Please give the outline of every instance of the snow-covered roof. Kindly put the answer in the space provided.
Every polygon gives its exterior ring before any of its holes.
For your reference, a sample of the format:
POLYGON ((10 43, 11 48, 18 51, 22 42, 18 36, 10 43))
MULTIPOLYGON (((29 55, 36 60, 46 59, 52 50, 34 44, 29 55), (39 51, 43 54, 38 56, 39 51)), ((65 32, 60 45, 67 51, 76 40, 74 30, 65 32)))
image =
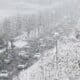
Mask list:
POLYGON ((23 40, 27 40, 28 39, 28 35, 27 32, 22 32, 22 34, 17 36, 17 37, 14 38, 14 40, 21 40, 19 39, 23 40))
POLYGON ((26 41, 20 40, 18 40, 14 42, 13 45, 19 48, 23 48, 24 46, 28 45, 28 42, 26 41))

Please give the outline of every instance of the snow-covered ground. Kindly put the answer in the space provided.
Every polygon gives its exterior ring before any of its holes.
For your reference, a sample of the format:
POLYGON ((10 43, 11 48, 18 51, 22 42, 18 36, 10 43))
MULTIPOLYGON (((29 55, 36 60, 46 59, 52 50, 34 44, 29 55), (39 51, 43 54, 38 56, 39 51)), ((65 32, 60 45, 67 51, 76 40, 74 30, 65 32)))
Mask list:
MULTIPOLYGON (((32 66, 26 70, 24 70, 20 73, 18 77, 19 77, 20 80, 39 80, 43 80, 44 76, 41 74, 44 73, 42 68, 42 72, 41 70, 41 66, 44 67, 42 66, 46 67, 43 65, 48 65, 52 60, 53 59, 53 55, 55 55, 55 49, 51 49, 51 50, 44 52, 45 54, 43 58, 42 58, 32 66), (41 79, 41 78, 42 78, 43 79, 41 79)), ((14 80, 14 79, 13 78, 13 80, 14 80)))
MULTIPOLYGON (((78 65, 78 61, 80 57, 80 45, 79 47, 80 43, 80 42, 77 42, 75 43, 68 39, 67 38, 64 42, 66 43, 64 45, 63 41, 61 42, 58 41, 58 44, 57 49, 58 47, 57 56, 56 53, 56 47, 52 49, 48 50, 47 50, 44 52, 43 53, 41 59, 33 65, 27 69, 20 72, 20 74, 18 76, 19 79, 22 80, 57 80, 55 79, 60 80, 78 80, 80 79, 79 75, 80 77, 80 70, 78 65), (56 61, 56 56, 58 57, 56 61)), ((15 80, 14 78, 16 77, 14 77, 13 80, 15 80)))

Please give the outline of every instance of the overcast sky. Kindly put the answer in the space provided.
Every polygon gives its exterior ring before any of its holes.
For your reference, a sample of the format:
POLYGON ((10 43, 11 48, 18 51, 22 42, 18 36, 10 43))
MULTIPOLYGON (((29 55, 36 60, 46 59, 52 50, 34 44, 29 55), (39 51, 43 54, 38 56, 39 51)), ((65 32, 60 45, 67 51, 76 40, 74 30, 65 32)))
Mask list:
POLYGON ((11 16, 11 15, 14 15, 18 13, 25 14, 27 13, 28 14, 29 13, 30 14, 31 13, 32 14, 32 13, 37 13, 37 12, 41 11, 47 8, 50 7, 50 3, 52 3, 51 1, 53 1, 53 0, 0 0, 0 19, 1 17, 5 17, 5 16, 11 16), (50 3, 49 3, 50 2, 50 3))
POLYGON ((66 2, 71 3, 70 1, 73 1, 71 2, 76 1, 80 1, 78 0, 0 0, 0 18, 7 16, 10 16, 18 14, 30 14, 37 13, 41 11, 43 11, 54 6, 58 7, 56 6, 60 7, 60 3, 62 6, 62 4, 66 4, 68 3, 66 2))

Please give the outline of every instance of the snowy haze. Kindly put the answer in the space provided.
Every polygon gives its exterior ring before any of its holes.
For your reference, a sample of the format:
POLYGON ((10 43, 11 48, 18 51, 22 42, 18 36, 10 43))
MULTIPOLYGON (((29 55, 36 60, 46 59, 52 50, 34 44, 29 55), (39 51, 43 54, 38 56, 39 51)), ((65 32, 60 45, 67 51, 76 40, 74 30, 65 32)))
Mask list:
POLYGON ((80 0, 0 0, 0 20, 2 21, 2 19, 5 21, 1 22, 0 25, 0 38, 4 38, 5 42, 7 41, 10 42, 10 45, 7 45, 11 48, 9 50, 11 58, 10 60, 13 60, 10 66, 7 65, 6 69, 10 67, 10 69, 11 75, 13 79, 9 79, 12 80, 54 80, 80 80, 80 31, 79 32, 79 41, 78 43, 78 38, 75 36, 78 36, 78 32, 77 35, 74 35, 76 31, 77 32, 78 28, 80 30, 80 0), (21 50, 27 54, 22 56, 24 58, 19 57, 19 52, 20 54, 21 50), (19 73, 17 67, 22 65, 23 69, 19 73), (36 59, 35 56, 38 56, 36 55, 40 53, 41 57, 36 59), (30 56, 28 60, 23 60, 27 55, 30 56), (55 32, 61 33, 60 34, 60 35, 55 37, 55 32), (78 68, 77 65, 73 65, 73 64, 77 63, 79 58, 79 66, 78 68), (4 19, 4 17, 8 17, 10 16, 14 16, 11 18, 12 17, 4 19), (13 43, 11 47, 11 39, 13 43), (12 58, 14 54, 15 58, 13 59, 12 58), (79 54, 79 56, 78 58, 76 54, 79 54), (25 63, 27 67, 25 70, 25 63), (18 77, 21 79, 16 79, 16 77, 18 77), (34 14, 36 15, 31 15, 34 14), (12 52, 12 57, 11 55, 12 52), (12 65, 15 64, 14 66, 12 65), (56 45, 55 43, 56 41, 56 45), (73 74, 73 78, 72 76, 73 74))
MULTIPOLYGON (((22 14, 22 13, 29 13, 30 14, 30 13, 34 13, 42 10, 48 6, 45 5, 42 6, 38 4, 37 0, 35 2, 37 2, 37 3, 34 3, 33 1, 29 1, 29 0, 0 0, 0 15, 1 17, 10 16, 10 15, 14 15, 18 13, 21 13, 22 14)), ((38 0, 38 1, 40 1, 38 0)))
MULTIPOLYGON (((52 6, 56 5, 57 8, 57 4, 60 5, 58 4, 64 3, 64 5, 67 1, 68 3, 72 0, 0 0, 0 17, 10 16, 18 14, 30 14, 37 13, 41 11, 43 11, 49 8, 52 8, 52 6)), ((78 0, 74 0, 76 1, 78 0)))

